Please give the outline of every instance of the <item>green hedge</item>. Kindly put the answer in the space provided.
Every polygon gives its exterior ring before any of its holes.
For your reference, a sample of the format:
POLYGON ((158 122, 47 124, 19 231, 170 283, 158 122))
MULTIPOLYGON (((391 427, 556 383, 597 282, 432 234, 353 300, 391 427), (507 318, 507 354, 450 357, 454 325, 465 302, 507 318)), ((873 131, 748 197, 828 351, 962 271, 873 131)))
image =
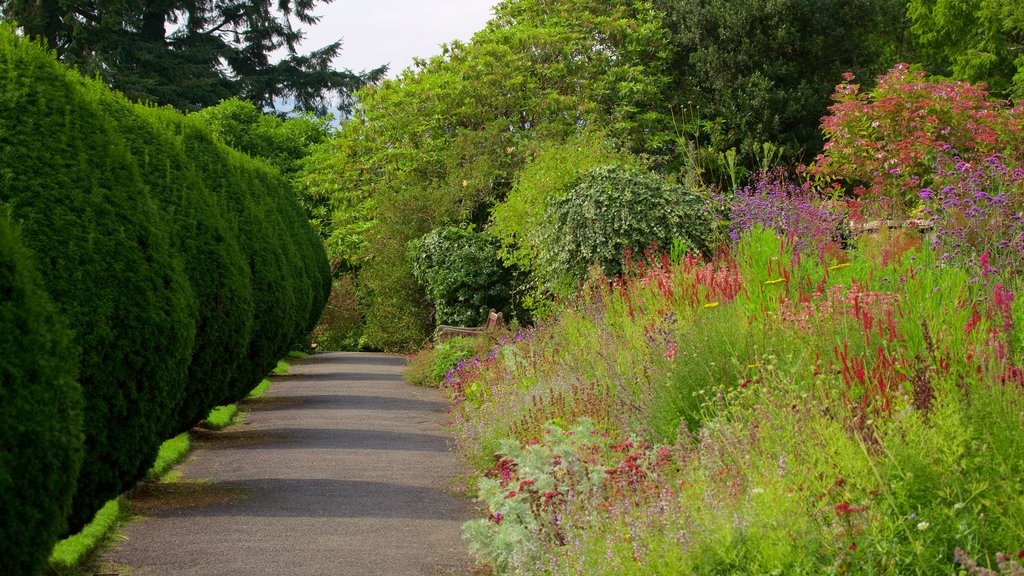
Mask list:
MULTIPOLYGON (((313 327, 329 294, 330 280, 326 255, 287 182, 275 169, 220 144, 200 119, 137 105, 62 67, 45 51, 0 24, 0 202, 8 203, 26 246, 35 253, 45 289, 68 326, 81 353, 77 371, 84 397, 85 454, 67 523, 72 531, 82 527, 103 504, 144 476, 161 442, 194 424, 213 407, 241 399, 313 327)), ((0 442, 6 442, 10 432, 0 428, 0 442)))
POLYGON ((167 219, 145 189, 137 163, 101 109, 84 92, 79 82, 46 52, 6 32, 0 38, 0 84, 5 87, 0 104, 0 164, 6 168, 0 184, 0 199, 11 204, 27 245, 36 252, 46 288, 74 332, 82 353, 79 375, 85 396, 86 457, 80 473, 70 521, 72 531, 85 525, 97 509, 145 474, 160 444, 173 429, 172 418, 183 397, 187 369, 194 341, 196 304, 180 256, 172 250, 167 219))
POLYGON ((43 288, 42 280, 31 264, 29 254, 14 233, 4 207, 0 205, 0 348, 3 352, 0 362, 0 540, 4 546, 2 565, 6 574, 34 574, 64 529, 82 453, 81 419, 82 399, 81 390, 75 379, 77 353, 70 341, 70 337, 43 288))

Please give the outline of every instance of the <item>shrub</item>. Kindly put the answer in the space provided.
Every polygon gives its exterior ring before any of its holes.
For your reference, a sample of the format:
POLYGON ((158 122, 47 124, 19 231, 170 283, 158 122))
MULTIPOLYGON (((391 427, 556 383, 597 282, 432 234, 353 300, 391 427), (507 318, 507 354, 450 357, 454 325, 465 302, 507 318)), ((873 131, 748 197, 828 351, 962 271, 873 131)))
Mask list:
POLYGON ((1024 189, 1024 169, 1007 167, 999 156, 994 156, 972 164, 961 160, 940 160, 936 165, 934 190, 926 188, 921 191, 922 213, 933 225, 935 233, 932 245, 942 262, 969 267, 976 273, 975 278, 1000 277, 1007 282, 1024 271, 1024 219, 1021 215, 1024 189))
POLYGON ((780 236, 792 235, 796 250, 820 255, 827 250, 838 252, 846 216, 840 211, 825 205, 820 194, 810 182, 798 185, 789 180, 784 170, 778 169, 771 172, 755 174, 751 184, 737 191, 729 203, 729 237, 735 243, 746 233, 759 226, 773 231, 780 236))
POLYGON ((758 147, 767 140, 783 147, 791 158, 815 154, 821 146, 819 122, 829 103, 829 96, 842 72, 852 71, 875 75, 891 64, 901 31, 903 1, 892 0, 658 0, 667 13, 666 23, 673 33, 674 73, 680 103, 700 116, 693 122, 718 137, 711 144, 721 152, 736 147, 744 164, 751 166, 758 147))
POLYGON ((1024 161, 1024 150, 1018 144, 1024 136, 1024 108, 1011 109, 1005 102, 990 101, 984 89, 962 82, 926 79, 924 72, 901 63, 878 79, 877 87, 863 93, 851 73, 837 86, 830 112, 822 121, 822 128, 827 139, 823 153, 815 160, 817 175, 840 179, 853 186, 861 186, 874 199, 885 196, 897 199, 907 209, 916 205, 921 188, 933 186, 934 163, 940 156, 951 157, 955 155, 968 162, 978 161, 995 154, 1007 154, 1007 160, 1018 165, 1024 161))
POLYGON ((5 87, 0 103, 0 132, 5 136, 0 148, 0 200, 12 203, 14 217, 21 223, 24 241, 35 253, 48 291, 75 335, 82 352, 79 376, 85 395, 86 456, 80 473, 69 524, 71 531, 83 526, 104 503, 119 494, 147 471, 161 442, 175 429, 174 412, 182 400, 195 331, 195 302, 179 255, 172 250, 168 220, 142 183, 136 163, 102 110, 82 91, 80 78, 61 67, 44 49, 18 38, 6 27, 0 29, 0 84, 5 87))
POLYGON ((146 110, 109 93, 98 81, 84 79, 58 65, 50 54, 0 25, 0 134, 0 201, 8 202, 23 231, 24 243, 36 253, 47 290, 75 335, 82 352, 79 374, 85 400, 84 430, 86 451, 69 518, 69 530, 80 528, 105 503, 144 475, 163 440, 191 425, 210 408, 242 398, 313 325, 327 296, 329 273, 323 249, 282 177, 266 166, 216 142, 201 121, 168 111, 146 110))
POLYGON ((185 149, 182 132, 196 130, 196 126, 183 121, 182 116, 168 109, 145 109, 137 107, 99 84, 90 82, 86 86, 91 99, 100 105, 129 147, 140 168, 139 172, 152 197, 159 203, 172 229, 172 248, 183 257, 187 276, 198 304, 195 314, 197 329, 182 403, 178 409, 173 432, 185 431, 200 420, 229 393, 226 389, 246 352, 253 325, 252 292, 247 263, 235 235, 229 233, 224 219, 226 212, 220 205, 214 183, 204 179, 185 149))
POLYGON ((547 223, 544 250, 551 260, 559 263, 562 271, 556 285, 560 293, 565 294, 574 289, 578 281, 584 279, 589 265, 596 262, 607 276, 621 274, 627 250, 639 254, 653 244, 667 251, 676 239, 684 241, 692 251, 708 251, 711 222, 701 198, 669 183, 657 175, 635 168, 608 166, 594 169, 586 173, 576 187, 552 203, 546 214, 547 223))
POLYGON ((35 574, 64 530, 82 456, 82 394, 75 377, 78 354, 71 342, 71 335, 57 314, 32 263, 30 254, 22 245, 7 217, 7 209, 0 204, 0 350, 4 351, 0 365, 0 541, 4 542, 4 571, 9 574, 35 574))
POLYGON ((479 326, 486 320, 489 309, 501 311, 507 316, 511 316, 510 297, 511 274, 498 257, 499 241, 492 236, 461 228, 446 227, 436 229, 409 244, 408 256, 415 278, 423 286, 434 307, 436 323, 459 326, 479 326))
POLYGON ((516 277, 512 295, 517 308, 521 306, 535 316, 545 316, 549 311, 548 301, 550 279, 558 276, 561 271, 557 262, 549 262, 544 259, 543 244, 547 225, 545 218, 549 205, 572 190, 587 171, 602 166, 634 166, 639 164, 639 158, 617 148, 611 138, 603 134, 588 131, 564 142, 543 141, 536 145, 531 159, 518 173, 512 189, 504 200, 495 206, 491 214, 489 232, 501 241, 499 253, 506 266, 515 271, 516 277))
POLYGON ((1019 102, 1024 96, 1024 57, 1020 54, 1024 43, 1024 12, 1016 0, 997 0, 991 1, 907 0, 907 19, 922 60, 929 64, 930 71, 949 75, 958 80, 986 84, 993 92, 1004 96, 1010 95, 1019 102))
POLYGON ((327 303, 317 325, 313 329, 312 339, 319 351, 358 350, 363 317, 358 307, 357 288, 357 278, 355 274, 347 274, 334 281, 327 303))
MULTIPOLYGON (((231 233, 237 238, 247 265, 252 288, 254 321, 244 360, 240 364, 225 393, 214 405, 229 404, 242 397, 268 373, 301 333, 299 326, 306 322, 305 311, 300 312, 295 295, 297 278, 291 275, 280 228, 282 224, 274 209, 272 196, 282 194, 279 187, 276 191, 268 178, 276 179, 276 186, 284 186, 279 176, 271 174, 269 168, 260 165, 253 170, 244 170, 241 165, 249 160, 239 153, 219 147, 209 133, 203 130, 186 130, 184 136, 187 155, 194 159, 202 178, 220 191, 231 233)), ((198 123, 198 118, 188 117, 186 121, 198 123)))

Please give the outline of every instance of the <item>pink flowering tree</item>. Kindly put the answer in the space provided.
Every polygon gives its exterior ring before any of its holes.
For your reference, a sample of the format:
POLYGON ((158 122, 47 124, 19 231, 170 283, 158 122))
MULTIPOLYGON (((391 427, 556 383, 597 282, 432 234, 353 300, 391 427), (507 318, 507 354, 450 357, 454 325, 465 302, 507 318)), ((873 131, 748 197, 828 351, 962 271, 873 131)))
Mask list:
POLYGON ((821 126, 826 138, 823 152, 816 160, 812 170, 818 176, 842 181, 854 187, 858 193, 877 198, 885 197, 893 199, 905 209, 913 208, 918 202, 920 191, 933 183, 936 159, 956 157, 968 163, 998 154, 1009 164, 1024 165, 1024 107, 1011 108, 1008 102, 991 100, 983 87, 955 81, 926 79, 924 72, 900 63, 879 79, 877 87, 863 92, 852 74, 846 74, 842 83, 837 85, 829 115, 824 118, 821 126))

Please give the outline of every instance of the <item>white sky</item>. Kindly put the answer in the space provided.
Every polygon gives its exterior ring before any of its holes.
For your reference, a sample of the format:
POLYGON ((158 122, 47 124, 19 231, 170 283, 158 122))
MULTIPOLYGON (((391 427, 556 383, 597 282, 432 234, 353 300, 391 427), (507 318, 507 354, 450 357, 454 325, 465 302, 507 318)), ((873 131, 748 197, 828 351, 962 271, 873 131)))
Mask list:
POLYGON ((357 72, 371 69, 386 63, 390 64, 388 77, 392 78, 412 64, 413 57, 425 58, 440 53, 440 44, 454 40, 469 40, 475 32, 481 30, 492 15, 492 9, 498 0, 335 0, 330 4, 320 5, 317 11, 323 17, 318 25, 304 27, 306 38, 300 51, 306 52, 319 48, 341 37, 343 41, 342 51, 334 66, 347 68, 357 72))

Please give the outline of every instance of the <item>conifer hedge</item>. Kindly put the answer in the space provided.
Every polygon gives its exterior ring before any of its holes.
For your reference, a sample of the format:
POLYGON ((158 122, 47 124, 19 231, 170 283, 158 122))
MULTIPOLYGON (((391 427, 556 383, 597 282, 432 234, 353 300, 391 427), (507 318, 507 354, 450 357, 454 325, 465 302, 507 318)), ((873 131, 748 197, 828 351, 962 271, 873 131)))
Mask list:
MULTIPOLYGON (((81 351, 77 372, 84 398, 84 456, 67 523, 71 532, 83 526, 103 504, 143 477, 162 441, 200 420, 212 407, 242 398, 315 323, 330 291, 329 267, 322 246, 285 179, 275 170, 219 143, 200 120, 168 110, 137 105, 62 67, 45 51, 0 24, 0 202, 8 203, 25 245, 34 253, 42 284, 81 351)), ((0 443, 8 442, 7 422, 0 420, 0 443)), ((39 349, 19 350, 28 362, 39 349)), ((66 503, 68 491, 50 496, 66 503)), ((56 480, 40 479, 39 486, 52 486, 56 480)), ((43 542, 43 534, 28 537, 43 542)))
POLYGON ((0 573, 17 575, 34 573, 64 529, 82 453, 81 419, 82 401, 81 389, 75 379, 77 353, 70 341, 70 334, 58 317, 26 250, 12 229, 4 207, 0 205, 0 383, 0 542, 4 543, 0 563, 0 573))

